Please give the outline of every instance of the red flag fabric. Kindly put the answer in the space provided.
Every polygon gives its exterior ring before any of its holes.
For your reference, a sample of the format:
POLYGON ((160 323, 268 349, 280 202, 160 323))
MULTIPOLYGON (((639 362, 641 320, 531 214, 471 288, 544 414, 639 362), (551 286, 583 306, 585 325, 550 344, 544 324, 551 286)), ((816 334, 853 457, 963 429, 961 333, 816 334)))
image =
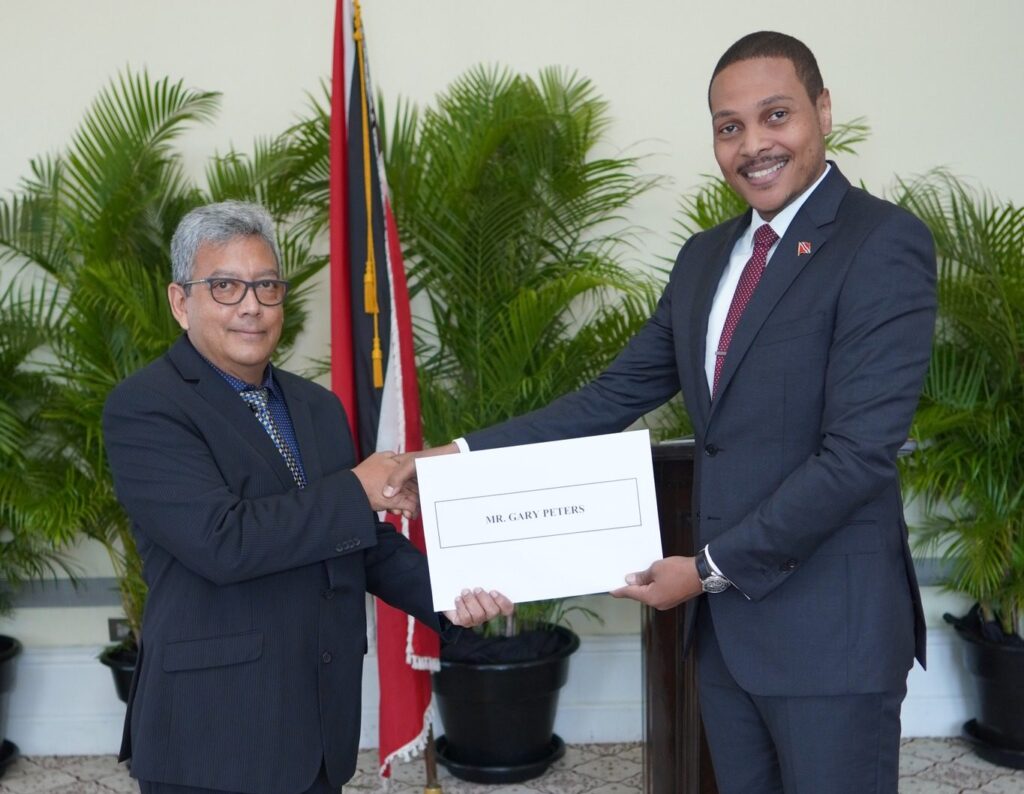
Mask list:
MULTIPOLYGON (((366 44, 357 0, 337 0, 336 9, 330 147, 331 367, 332 388, 344 404, 361 458, 379 450, 410 451, 423 447, 412 337, 411 313, 396 225, 390 207, 366 57, 366 44)), ((376 624, 380 695, 379 730, 380 774, 390 778, 392 761, 411 757, 425 746, 432 712, 430 672, 439 668, 439 638, 412 617, 376 600, 376 624)), ((389 516, 388 521, 424 551, 425 547, 421 522, 389 516)))

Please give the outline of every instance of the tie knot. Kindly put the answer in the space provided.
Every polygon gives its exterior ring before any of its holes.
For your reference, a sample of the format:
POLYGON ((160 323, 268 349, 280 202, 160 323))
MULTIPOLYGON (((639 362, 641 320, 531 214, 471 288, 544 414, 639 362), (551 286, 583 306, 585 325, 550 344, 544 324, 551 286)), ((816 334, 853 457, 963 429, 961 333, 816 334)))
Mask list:
POLYGON ((267 387, 262 386, 260 387, 247 388, 239 393, 242 399, 254 410, 267 409, 269 402, 269 391, 267 387))
POLYGON ((754 237, 754 248, 756 252, 762 252, 766 253, 779 238, 775 231, 769 224, 765 223, 755 230, 754 237))

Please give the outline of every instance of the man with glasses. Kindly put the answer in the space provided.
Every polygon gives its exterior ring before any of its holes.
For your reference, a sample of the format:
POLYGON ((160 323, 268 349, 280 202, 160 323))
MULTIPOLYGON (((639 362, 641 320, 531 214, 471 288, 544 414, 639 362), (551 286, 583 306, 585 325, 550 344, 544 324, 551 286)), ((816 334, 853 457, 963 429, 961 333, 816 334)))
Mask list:
MULTIPOLYGON (((288 282, 281 279, 280 259, 270 216, 259 206, 232 201, 193 209, 181 222, 170 244, 174 281, 167 287, 171 311, 185 333, 166 354, 119 385, 107 399, 103 430, 117 496, 131 519, 149 590, 136 673, 129 699, 122 750, 144 794, 335 792, 354 772, 359 735, 361 672, 366 646, 365 592, 373 593, 439 631, 443 620, 433 612, 425 558, 398 533, 378 521, 374 511, 414 511, 415 496, 404 491, 384 499, 383 486, 397 465, 392 453, 375 453, 358 465, 342 406, 329 391, 269 364, 282 332, 288 282)), ((512 610, 506 597, 476 589, 460 599, 444 620, 465 627, 512 610)))

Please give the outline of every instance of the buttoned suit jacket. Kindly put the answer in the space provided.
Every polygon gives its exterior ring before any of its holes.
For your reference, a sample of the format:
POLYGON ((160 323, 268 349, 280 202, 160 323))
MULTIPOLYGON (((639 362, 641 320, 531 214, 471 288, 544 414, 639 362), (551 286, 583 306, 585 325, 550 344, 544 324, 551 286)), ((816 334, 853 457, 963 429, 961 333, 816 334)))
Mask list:
POLYGON ((919 592, 909 550, 896 465, 897 450, 905 441, 927 367, 936 306, 934 248, 928 229, 908 212, 852 187, 833 163, 832 170, 802 205, 776 249, 733 335, 713 402, 705 373, 705 342, 712 299, 737 239, 750 224, 751 212, 693 237, 683 246, 653 316, 606 371, 585 387, 533 413, 466 437, 471 449, 619 431, 681 389, 696 435, 693 516, 697 547, 709 544, 714 561, 736 586, 706 598, 723 657, 735 679, 748 691, 764 695, 818 695, 878 692, 903 686, 915 653, 924 665, 925 639, 919 592), (798 252, 798 243, 809 245, 810 253, 798 252))
POLYGON ((129 701, 121 756, 131 758, 132 775, 141 779, 227 791, 278 794, 307 790, 324 762, 330 781, 339 786, 354 772, 359 737, 361 674, 366 645, 365 593, 369 591, 439 629, 432 607, 425 558, 389 525, 379 524, 354 473, 355 453, 344 412, 333 393, 278 368, 274 374, 290 413, 309 485, 301 491, 266 431, 228 383, 182 337, 164 356, 122 382, 109 396, 104 410, 104 435, 117 496, 130 518, 149 590, 142 630, 141 651, 129 701))

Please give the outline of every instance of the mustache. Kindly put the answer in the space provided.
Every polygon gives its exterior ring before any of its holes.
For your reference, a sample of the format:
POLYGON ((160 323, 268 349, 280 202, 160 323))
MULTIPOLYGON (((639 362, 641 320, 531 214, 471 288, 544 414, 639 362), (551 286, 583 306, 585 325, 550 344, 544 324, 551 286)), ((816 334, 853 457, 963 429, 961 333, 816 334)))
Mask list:
POLYGON ((743 162, 737 169, 738 173, 743 174, 752 171, 762 170, 763 168, 772 166, 780 162, 789 159, 783 155, 777 155, 775 156, 760 156, 743 162))

